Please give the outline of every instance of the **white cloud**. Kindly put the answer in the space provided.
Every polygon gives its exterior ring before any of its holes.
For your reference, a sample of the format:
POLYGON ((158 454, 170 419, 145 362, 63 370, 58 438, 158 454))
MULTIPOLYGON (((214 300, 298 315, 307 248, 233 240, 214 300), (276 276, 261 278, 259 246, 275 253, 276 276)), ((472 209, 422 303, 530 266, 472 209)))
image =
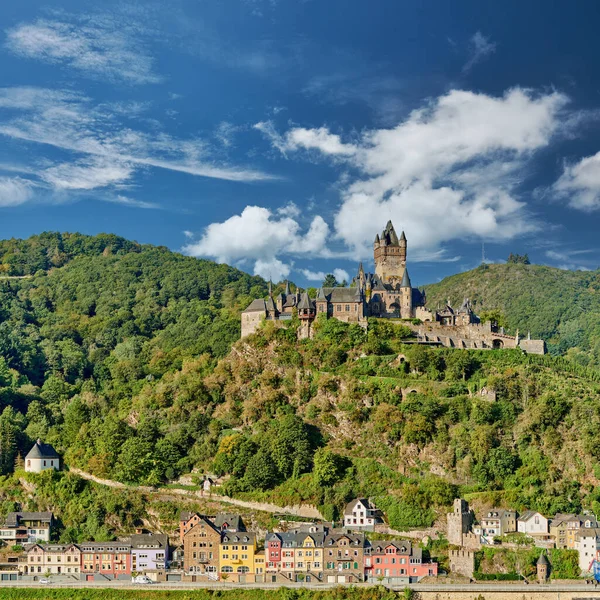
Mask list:
POLYGON ((470 41, 470 56, 468 60, 462 68, 463 73, 467 73, 469 71, 478 63, 491 54, 495 52, 497 44, 492 42, 478 31, 472 37, 470 41))
POLYGON ((272 144, 277 149, 285 156, 288 152, 301 149, 312 150, 317 150, 327 155, 336 156, 349 156, 356 153, 357 148, 351 144, 346 144, 342 143, 340 136, 329 132, 327 128, 322 127, 317 129, 295 128, 291 130, 285 135, 279 134, 272 121, 265 121, 254 124, 254 128, 260 131, 272 144))
POLYGON ((277 282, 287 278, 291 270, 290 265, 284 263, 275 257, 269 260, 264 260, 260 259, 255 262, 253 273, 262 277, 277 282))
POLYGON ((68 170, 73 174, 79 172, 81 185, 87 176, 89 185, 103 176, 110 182, 112 178, 124 180, 129 178, 133 171, 146 167, 164 169, 199 176, 236 181, 257 181, 273 179, 266 173, 242 167, 215 164, 204 141, 196 138, 179 139, 162 132, 152 133, 139 131, 120 125, 112 111, 108 110, 105 105, 95 106, 87 97, 71 92, 28 87, 0 88, 0 136, 56 147, 76 154, 75 164, 70 166, 60 165, 46 176, 68 188, 62 175, 68 170), (84 174, 85 166, 89 161, 93 165, 84 174), (95 163, 105 165, 101 168, 93 167, 95 163), (2 109, 8 109, 4 115, 2 109))
POLYGON ((406 119, 395 127, 364 132, 359 140, 350 143, 322 128, 311 130, 296 128, 283 135, 274 130, 268 129, 273 144, 288 153, 300 147, 320 150, 324 158, 345 162, 359 172, 358 176, 347 176, 341 182, 342 203, 334 219, 337 236, 360 257, 369 257, 373 236, 391 218, 398 228, 406 230, 412 250, 431 252, 447 241, 458 238, 509 239, 534 229, 537 225, 515 193, 532 153, 548 144, 560 126, 561 115, 568 98, 558 93, 539 95, 516 88, 499 97, 454 90, 432 102, 425 108, 413 111, 406 119))
POLYGON ((283 216, 294 218, 298 218, 301 214, 300 208, 293 202, 290 201, 285 205, 277 209, 277 214, 283 216))
POLYGON ((7 31, 6 47, 17 55, 50 63, 61 64, 74 69, 86 75, 111 81, 123 81, 134 84, 158 83, 162 79, 153 72, 152 65, 153 61, 135 35, 135 30, 109 19, 97 19, 85 21, 64 22, 53 20, 39 20, 34 23, 23 23, 7 31))
POLYGON ((0 207, 8 207, 20 205, 32 199, 33 195, 33 187, 31 183, 20 178, 0 177, 0 207))
POLYGON ((598 268, 598 262, 593 259, 586 259, 584 255, 591 254, 596 254, 595 249, 573 250, 564 249, 559 251, 555 250, 547 250, 545 253, 546 257, 559 264, 553 265, 560 269, 569 270, 589 271, 594 268, 598 268))
POLYGON ((305 276, 304 277, 310 281, 322 282, 326 276, 326 273, 322 271, 313 271, 309 269, 301 269, 301 273, 305 276))
POLYGON ((577 164, 565 166, 563 174, 552 188, 558 197, 566 199, 568 205, 573 208, 587 212, 591 212, 600 209, 600 151, 592 156, 583 158, 577 164))
POLYGON ((161 209, 162 207, 158 204, 151 202, 144 201, 130 198, 122 195, 118 195, 116 196, 108 196, 100 198, 102 200, 106 202, 113 203, 136 208, 147 209, 161 209))
POLYGON ((87 160, 76 163, 63 163, 49 168, 41 172, 40 177, 45 181, 58 190, 90 190, 122 183, 130 179, 133 173, 133 168, 125 164, 97 158, 92 160, 87 160))
POLYGON ((345 281, 350 284, 350 278, 349 274, 346 270, 339 268, 337 268, 333 270, 333 274, 338 282, 341 283, 345 281))
POLYGON ((188 230, 185 230, 181 233, 183 233, 185 237, 189 239, 193 239, 194 237, 194 233, 188 230))
POLYGON ((268 209, 256 206, 247 206, 240 215, 233 216, 221 223, 213 223, 206 228, 200 240, 184 247, 183 252, 195 256, 203 256, 215 258, 218 262, 233 263, 246 260, 254 260, 254 271, 262 274, 270 269, 274 279, 276 272, 278 279, 289 274, 289 265, 282 263, 277 257, 283 254, 290 256, 298 255, 319 254, 324 250, 329 230, 327 223, 319 216, 315 217, 306 232, 302 233, 300 224, 293 217, 277 215, 268 209))

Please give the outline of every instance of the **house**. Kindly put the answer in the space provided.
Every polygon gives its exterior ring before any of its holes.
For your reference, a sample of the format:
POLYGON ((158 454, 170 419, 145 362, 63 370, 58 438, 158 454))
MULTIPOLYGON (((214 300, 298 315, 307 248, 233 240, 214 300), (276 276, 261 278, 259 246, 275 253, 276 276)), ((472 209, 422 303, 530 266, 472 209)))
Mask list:
POLYGON ((390 584, 405 584, 417 582, 425 576, 437 576, 438 570, 438 563, 428 562, 423 562, 422 549, 417 547, 413 547, 409 541, 377 541, 365 549, 364 559, 365 579, 371 582, 379 582, 384 581, 390 584))
POLYGON ((38 473, 49 469, 60 470, 60 457, 52 446, 44 443, 39 439, 37 440, 32 448, 25 458, 25 471, 38 473))
POLYGON ((581 528, 594 528, 598 527, 598 523, 594 515, 563 514, 559 513, 550 521, 550 536, 554 539, 556 548, 567 549, 577 549, 577 534, 581 528))
POLYGON ((351 529, 363 529, 374 530, 375 524, 382 522, 381 513, 367 498, 358 498, 348 503, 344 510, 344 527, 351 529))
POLYGON ((228 530, 223 533, 219 548, 219 565, 221 578, 240 583, 250 582, 254 580, 254 559, 257 548, 256 534, 251 532, 232 532, 228 530))
POLYGON ((228 530, 226 531, 236 532, 245 531, 246 528, 241 516, 239 514, 223 513, 219 513, 213 520, 216 527, 222 531, 228 530))
POLYGON ((544 517, 541 513, 534 511, 526 511, 517 518, 517 531, 530 536, 536 536, 540 537, 547 536, 549 531, 549 524, 548 519, 544 517))
POLYGON ((131 563, 131 554, 132 546, 131 542, 86 542, 79 545, 81 552, 81 573, 85 580, 90 581, 97 579, 122 579, 129 578, 132 572, 131 563))
POLYGON ((50 544, 44 545, 38 544, 34 544, 27 550, 27 561, 26 574, 43 576, 44 574, 61 575, 72 575, 79 578, 81 558, 81 552, 79 547, 74 544, 50 544))
POLYGON ((488 512, 481 520, 481 525, 475 531, 491 542, 497 537, 517 531, 517 518, 515 510, 507 510, 494 508, 488 512))
POLYGON ((50 540, 53 522, 53 512, 11 512, 7 514, 4 524, 0 528, 0 539, 7 544, 12 545, 17 544, 41 542, 49 542, 50 540))
POLYGON ((129 541, 131 542, 131 568, 132 572, 142 572, 166 569, 169 557, 169 540, 167 535, 151 533, 132 535, 129 541))
POLYGON ((187 573, 204 575, 211 579, 218 579, 219 567, 219 546, 222 535, 221 531, 207 517, 196 515, 198 517, 193 526, 184 533, 183 543, 184 547, 183 558, 184 571, 187 573))
POLYGON ((592 569, 592 564, 595 559, 597 559, 600 548, 600 528, 594 527, 582 527, 578 530, 577 535, 576 548, 579 554, 579 567, 582 573, 589 573, 592 569))
POLYGON ((264 582, 265 578, 266 562, 266 557, 265 550, 260 550, 255 553, 254 560, 254 571, 256 578, 256 582, 264 582))
POLYGON ((272 575, 273 577, 272 582, 276 582, 276 578, 275 574, 281 571, 282 561, 282 534, 275 532, 267 532, 265 539, 265 546, 266 566, 265 571, 268 577, 272 575))
POLYGON ((364 554, 366 542, 364 534, 340 533, 328 533, 324 540, 323 565, 324 580, 328 583, 355 583, 364 581, 364 554))

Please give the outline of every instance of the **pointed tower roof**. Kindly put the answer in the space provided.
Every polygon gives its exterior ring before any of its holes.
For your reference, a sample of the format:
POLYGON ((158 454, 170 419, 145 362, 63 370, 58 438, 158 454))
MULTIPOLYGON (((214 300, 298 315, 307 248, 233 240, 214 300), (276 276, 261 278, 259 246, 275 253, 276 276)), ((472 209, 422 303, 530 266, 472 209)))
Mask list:
POLYGON ((285 292, 284 292, 286 296, 289 295, 290 295, 290 289, 289 282, 290 281, 286 280, 285 292))
POLYGON ((326 300, 326 298, 322 287, 318 289, 317 294, 317 300, 326 300))
POLYGON ((377 233, 374 241, 374 243, 379 243, 380 241, 379 233, 378 235, 377 233))
POLYGON ((272 282, 270 278, 268 286, 268 294, 271 298, 272 296, 272 282))
POLYGON ((390 219, 389 220, 384 231, 382 235, 382 241, 384 241, 388 244, 393 245, 398 245, 399 243, 398 237, 396 233, 393 225, 390 219))
POLYGON ((307 292, 304 292, 301 296, 301 297, 300 301, 298 305, 298 309, 309 309, 313 306, 311 306, 311 302, 307 292))
POLYGON ((402 280, 400 286, 402 288, 410 288, 412 287, 408 272, 408 269, 405 269, 402 280))
POLYGON ((542 552, 542 553, 538 559, 537 561, 537 565, 544 565, 548 566, 549 564, 548 560, 544 552, 542 552))
POLYGON ((361 274, 359 273, 364 273, 364 269, 363 267, 362 260, 359 264, 359 265, 358 273, 361 274))
POLYGON ((405 233, 403 230, 401 233, 400 240, 402 241, 406 241, 406 238, 405 233))

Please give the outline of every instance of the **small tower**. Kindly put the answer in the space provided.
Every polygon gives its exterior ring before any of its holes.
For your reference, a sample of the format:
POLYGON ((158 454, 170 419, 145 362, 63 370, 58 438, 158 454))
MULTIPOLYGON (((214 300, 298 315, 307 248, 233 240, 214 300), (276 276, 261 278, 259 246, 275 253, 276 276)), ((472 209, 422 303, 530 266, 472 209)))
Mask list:
POLYGON ((539 583, 545 583, 548 581, 550 570, 550 565, 548 559, 543 551, 538 560, 536 565, 537 571, 537 578, 539 583))
POLYGON ((407 268, 405 269, 400 286, 400 303, 401 317, 407 319, 412 317, 413 306, 412 305, 412 287, 407 268))

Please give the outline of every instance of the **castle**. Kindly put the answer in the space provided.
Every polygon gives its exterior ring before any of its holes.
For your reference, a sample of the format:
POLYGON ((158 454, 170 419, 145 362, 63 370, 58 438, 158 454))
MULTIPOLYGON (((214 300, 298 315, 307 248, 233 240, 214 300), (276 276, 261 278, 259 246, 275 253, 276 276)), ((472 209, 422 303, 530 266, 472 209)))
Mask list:
POLYGON ((462 348, 521 348, 527 352, 541 354, 545 353, 544 340, 531 340, 509 335, 491 323, 481 323, 474 311, 470 302, 467 298, 458 309, 454 309, 449 301, 443 309, 432 311, 427 308, 425 292, 412 287, 407 267, 407 239, 403 231, 399 238, 390 220, 381 234, 377 234, 374 241, 375 273, 365 273, 361 262, 350 287, 320 287, 314 300, 305 292, 291 293, 288 282, 284 292, 274 298, 270 283, 268 299, 255 299, 241 315, 242 338, 255 332, 263 320, 280 321, 290 320, 296 311, 301 323, 298 333, 299 338, 312 337, 315 319, 322 314, 350 323, 354 323, 366 327, 368 317, 399 319, 413 330, 417 343, 462 348))

